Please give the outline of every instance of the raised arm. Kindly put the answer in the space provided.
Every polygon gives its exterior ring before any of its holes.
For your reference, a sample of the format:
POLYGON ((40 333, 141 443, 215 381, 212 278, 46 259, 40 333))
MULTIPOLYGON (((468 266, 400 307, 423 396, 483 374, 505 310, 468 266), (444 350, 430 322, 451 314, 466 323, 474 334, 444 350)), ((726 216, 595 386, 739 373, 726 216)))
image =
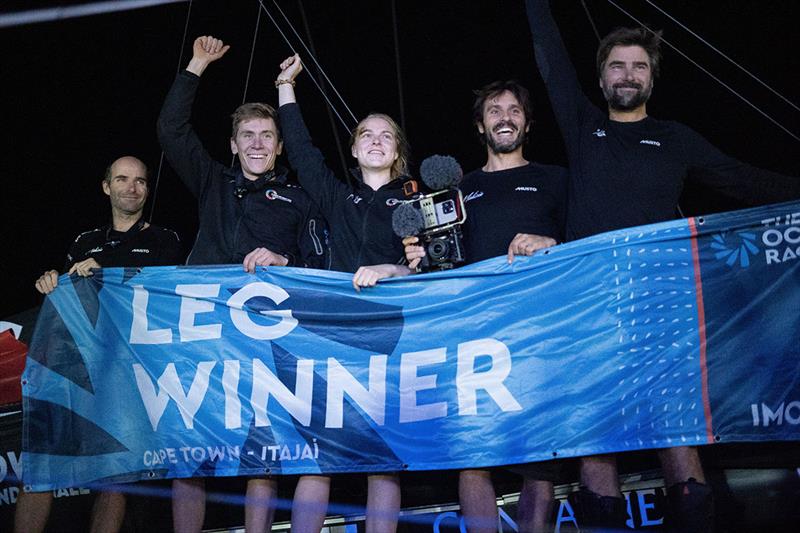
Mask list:
POLYGON ((200 197, 214 171, 214 167, 219 164, 212 159, 197 136, 191 124, 192 108, 201 76, 209 64, 222 57, 230 48, 219 40, 209 36, 203 36, 196 39, 193 46, 193 56, 185 70, 179 73, 166 97, 159 116, 157 126, 159 141, 170 164, 195 197, 200 197))
POLYGON ((326 164, 323 155, 314 145, 296 101, 294 89, 295 78, 302 72, 302 64, 297 54, 288 58, 281 63, 281 71, 276 80, 279 96, 279 113, 284 144, 290 164, 302 186, 317 203, 324 216, 329 219, 335 208, 337 199, 346 197, 349 192, 348 186, 338 180, 326 164))
POLYGON ((527 13, 533 40, 536 62, 542 78, 546 86, 553 111, 568 147, 577 141, 578 127, 585 113, 598 110, 588 99, 580 87, 576 73, 550 9, 549 0, 526 0, 527 13))
POLYGON ((296 77, 304 70, 298 53, 284 60, 280 65, 281 71, 276 79, 276 84, 278 91, 278 97, 279 107, 291 103, 296 103, 296 97, 294 89, 296 77))
POLYGON ((193 56, 186 68, 186 70, 198 76, 201 76, 209 64, 223 57, 230 48, 230 45, 225 45, 222 40, 209 36, 201 36, 196 39, 193 44, 193 56))

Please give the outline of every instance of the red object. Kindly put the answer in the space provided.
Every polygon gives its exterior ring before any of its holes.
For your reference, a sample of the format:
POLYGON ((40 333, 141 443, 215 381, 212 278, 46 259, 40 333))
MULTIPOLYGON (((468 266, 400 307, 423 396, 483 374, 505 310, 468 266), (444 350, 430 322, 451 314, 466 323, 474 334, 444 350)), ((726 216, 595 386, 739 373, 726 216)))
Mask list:
POLYGON ((0 332, 0 405, 12 404, 21 402, 21 388, 20 379, 25 366, 25 362, 28 349, 27 345, 23 343, 16 338, 11 330, 0 332))

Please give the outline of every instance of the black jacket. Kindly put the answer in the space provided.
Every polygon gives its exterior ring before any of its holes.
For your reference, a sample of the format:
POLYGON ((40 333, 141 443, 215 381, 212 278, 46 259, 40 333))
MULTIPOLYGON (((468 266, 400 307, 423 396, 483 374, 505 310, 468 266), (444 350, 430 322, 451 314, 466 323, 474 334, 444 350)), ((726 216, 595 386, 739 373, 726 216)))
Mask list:
POLYGON ((289 179, 286 169, 276 166, 274 174, 269 174, 253 182, 244 178, 240 168, 229 168, 213 159, 204 148, 190 122, 192 108, 200 77, 183 70, 177 77, 164 102, 158 121, 158 138, 169 162, 198 201, 199 227, 195 243, 187 259, 187 264, 224 264, 241 262, 246 254, 260 246, 288 257, 290 266, 308 266, 320 268, 325 267, 324 221, 319 218, 316 205, 301 187, 289 179))
POLYGON ((70 246, 63 272, 67 272, 74 264, 93 257, 101 267, 136 267, 174 265, 182 262, 183 255, 178 235, 173 231, 153 225, 144 227, 144 221, 141 220, 126 232, 114 231, 110 225, 81 233, 70 246))
POLYGON ((331 269, 353 273, 361 266, 387 263, 402 264, 405 260, 401 238, 395 235, 392 229, 392 214, 395 208, 407 198, 403 188, 407 178, 393 180, 376 191, 362 182, 360 173, 356 171, 354 185, 349 185, 339 180, 327 166, 321 153, 312 143, 311 138, 302 118, 298 104, 281 105, 279 112, 284 142, 290 164, 304 188, 318 204, 331 229, 331 269))

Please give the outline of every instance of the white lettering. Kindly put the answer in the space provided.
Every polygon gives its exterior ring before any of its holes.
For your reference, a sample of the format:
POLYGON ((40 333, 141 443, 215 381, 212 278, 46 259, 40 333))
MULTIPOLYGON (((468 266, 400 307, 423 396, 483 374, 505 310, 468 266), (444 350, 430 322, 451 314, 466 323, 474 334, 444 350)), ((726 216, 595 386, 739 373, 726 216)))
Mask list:
POLYGON ((767 263, 768 265, 774 263, 781 263, 779 256, 779 251, 775 249, 766 249, 765 252, 767 263))
POLYGON ((176 286, 175 290, 176 294, 181 295, 179 329, 181 342, 216 339, 221 337, 222 324, 195 325, 194 321, 197 314, 212 312, 215 306, 214 301, 206 301, 197 299, 218 297, 220 284, 185 284, 176 286))
POLYGON ((222 383, 225 400, 225 429, 236 429, 241 427, 241 402, 238 393, 238 388, 240 376, 240 362, 235 360, 225 360, 223 363, 223 374, 222 383))
POLYGON ((792 226, 787 228, 784 232, 783 236, 785 241, 790 244, 796 244, 800 243, 800 227, 792 226))
POLYGON ((800 424, 800 401, 791 401, 786 407, 784 411, 784 417, 787 422, 792 425, 796 425, 800 424), (793 415, 792 410, 794 410, 798 413, 794 414, 793 415))
POLYGON ((774 412, 765 404, 762 403, 762 411, 763 427, 767 427, 772 421, 776 421, 777 425, 782 425, 783 421, 784 407, 783 401, 778 407, 776 411, 774 412))
POLYGON ((253 359, 253 385, 251 397, 251 404, 254 411, 256 426, 270 426, 267 407, 270 395, 274 396, 277 402, 296 420, 304 426, 308 426, 311 420, 312 406, 313 374, 314 360, 297 360, 296 369, 295 394, 290 391, 260 359, 253 359))
POLYGON ((149 293, 142 285, 137 285, 133 286, 134 292, 132 306, 132 324, 129 342, 132 344, 168 344, 172 342, 172 330, 168 328, 151 330, 148 329, 147 305, 148 305, 149 293))
POLYGON ((290 297, 284 289, 275 285, 263 282, 257 282, 247 285, 232 295, 227 304, 230 308, 230 316, 235 326, 244 334, 252 338, 260 340, 272 340, 286 335, 296 327, 298 322, 292 315, 291 310, 281 310, 265 311, 260 314, 280 319, 277 324, 266 326, 255 323, 244 309, 245 303, 252 298, 260 296, 266 297, 278 305, 290 297))
POLYGON ((783 240, 783 236, 781 232, 775 229, 767 229, 762 235, 762 242, 767 246, 776 246, 780 244, 783 240))
POLYGON ((157 393, 148 373, 139 363, 132 364, 138 388, 154 432, 166 408, 170 397, 175 401, 187 430, 193 428, 193 419, 205 396, 209 382, 209 375, 216 363, 212 361, 199 362, 188 394, 185 394, 176 370, 174 363, 169 363, 157 382, 159 389, 157 393))
POLYGON ((326 417, 325 427, 338 428, 343 427, 343 405, 345 392, 377 425, 383 425, 385 416, 385 383, 387 355, 375 355, 370 357, 369 370, 369 388, 365 389, 335 358, 328 358, 326 417))
POLYGON ((10 465, 12 476, 19 480, 22 476, 22 467, 20 458, 17 456, 16 452, 10 450, 6 452, 6 458, 0 456, 0 482, 4 481, 9 472, 9 467, 10 465))
POLYGON ((482 339, 458 344, 456 384, 459 410, 459 415, 477 415, 477 390, 484 389, 500 408, 504 412, 522 410, 522 407, 503 384, 511 370, 511 358, 509 350, 502 342, 492 339, 482 339), (480 356, 488 356, 492 359, 490 369, 483 372, 475 372, 475 360, 480 356))
POLYGON ((445 417, 447 413, 447 402, 440 402, 424 405, 417 405, 417 392, 436 388, 437 376, 433 374, 419 376, 416 371, 420 366, 446 362, 446 348, 439 348, 424 351, 404 353, 401 359, 399 382, 399 423, 419 421, 445 417))

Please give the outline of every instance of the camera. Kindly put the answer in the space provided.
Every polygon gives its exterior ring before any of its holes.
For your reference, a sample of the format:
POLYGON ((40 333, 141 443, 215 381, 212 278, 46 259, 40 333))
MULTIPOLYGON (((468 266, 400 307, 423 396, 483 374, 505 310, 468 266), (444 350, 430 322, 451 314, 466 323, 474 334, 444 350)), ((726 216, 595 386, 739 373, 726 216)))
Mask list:
POLYGON ((461 168, 453 158, 448 156, 432 156, 423 161, 420 171, 423 181, 430 189, 442 189, 407 202, 399 206, 393 214, 393 228, 396 234, 402 237, 418 236, 420 245, 425 249, 426 254, 416 269, 424 272, 450 269, 461 265, 465 260, 461 227, 466 218, 466 213, 462 193, 455 187, 461 177, 461 168))

